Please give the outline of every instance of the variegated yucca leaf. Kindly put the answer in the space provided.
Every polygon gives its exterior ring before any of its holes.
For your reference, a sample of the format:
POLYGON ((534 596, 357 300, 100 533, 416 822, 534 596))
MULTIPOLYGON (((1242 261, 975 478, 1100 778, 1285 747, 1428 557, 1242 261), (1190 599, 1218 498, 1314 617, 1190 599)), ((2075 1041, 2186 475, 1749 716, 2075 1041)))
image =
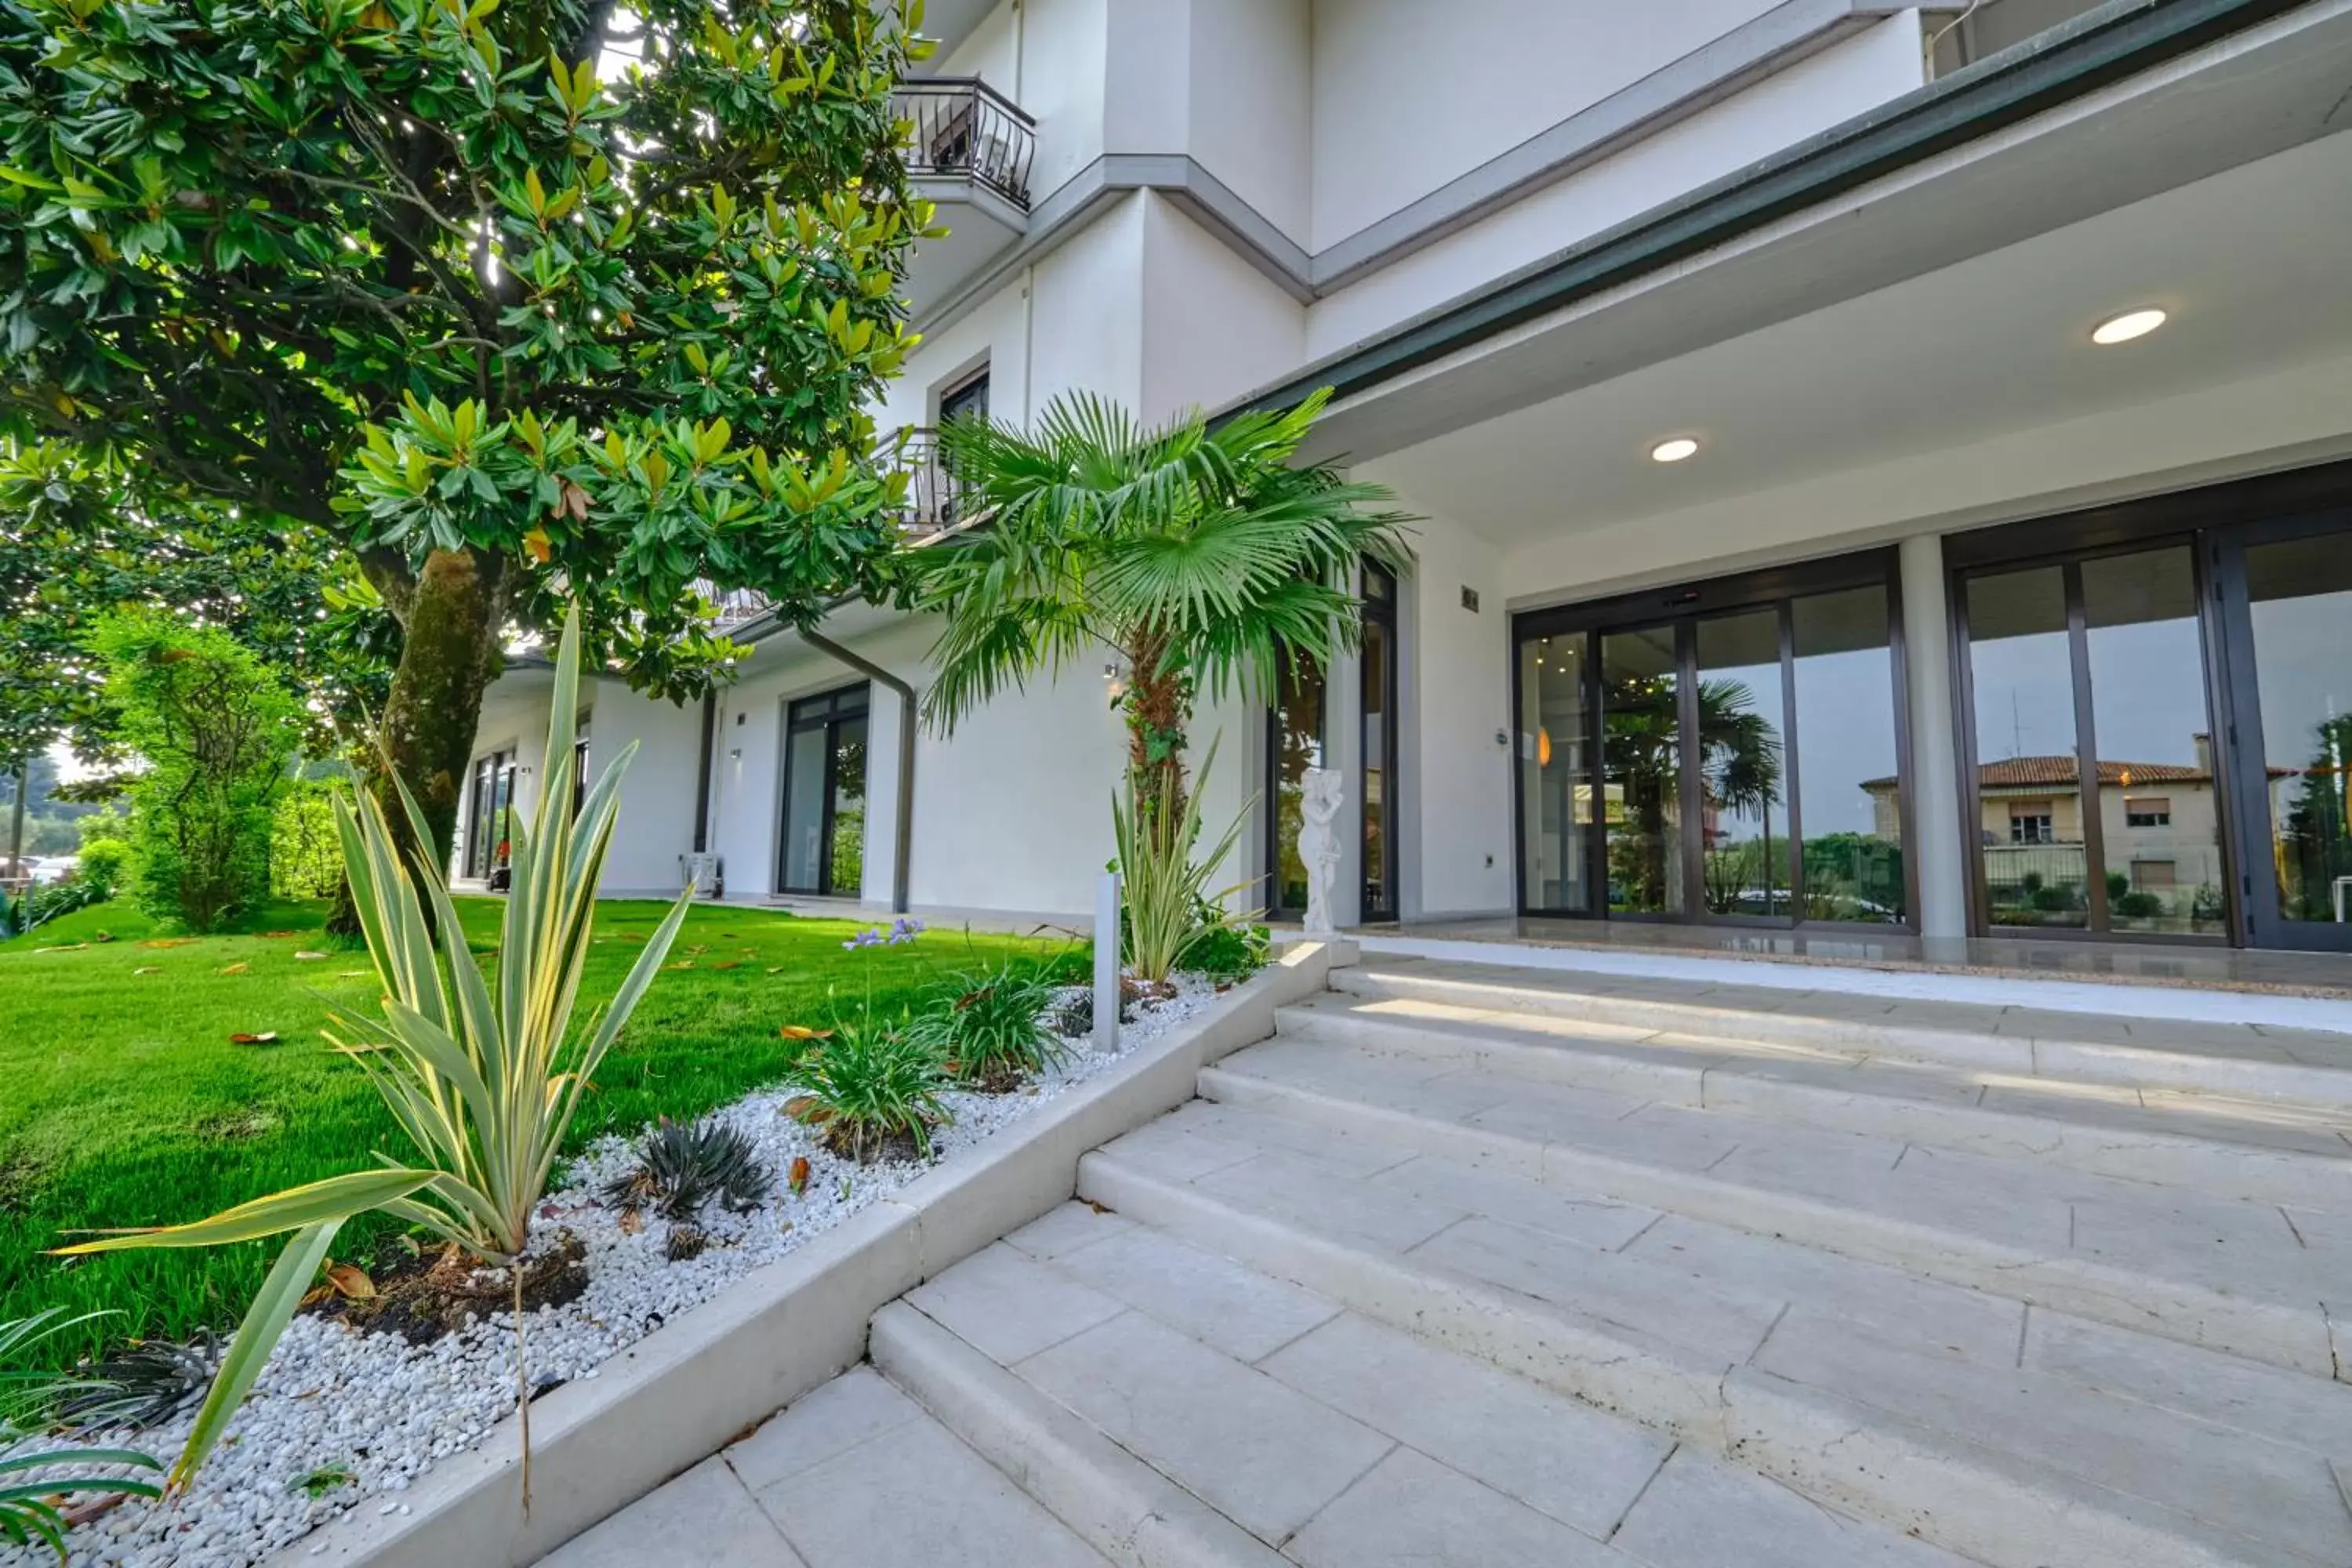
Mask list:
MULTIPOLYGON (((621 778, 636 749, 633 742, 574 805, 572 770, 552 765, 529 826, 516 826, 495 981, 486 980, 469 948, 441 868, 404 852, 378 803, 364 791, 334 805, 353 903, 383 993, 381 1018, 334 1015, 330 1037, 376 1086, 411 1149, 401 1161, 378 1152, 380 1165, 265 1196, 192 1224, 111 1234, 60 1249, 69 1253, 216 1245, 295 1232, 238 1329, 171 1481, 183 1487, 219 1440, 314 1278, 341 1222, 373 1209, 417 1226, 492 1265, 518 1266, 581 1097, 665 960, 693 898, 689 886, 645 947, 620 990, 592 1026, 574 1030, 573 1013, 591 939, 598 885, 615 826, 621 778)), ((577 611, 568 616, 556 664, 546 757, 570 758, 574 744, 581 657, 577 611)), ((431 844, 420 809, 395 775, 393 782, 416 845, 431 844)))

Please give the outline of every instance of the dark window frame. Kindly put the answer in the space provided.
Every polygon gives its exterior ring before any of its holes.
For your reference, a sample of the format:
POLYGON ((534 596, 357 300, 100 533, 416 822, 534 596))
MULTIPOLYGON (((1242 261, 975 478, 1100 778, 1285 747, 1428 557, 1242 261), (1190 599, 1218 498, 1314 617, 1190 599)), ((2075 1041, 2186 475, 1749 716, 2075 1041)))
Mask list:
POLYGON ((779 794, 774 810, 778 834, 772 882, 778 896, 833 898, 861 897, 862 888, 846 893, 833 885, 839 745, 835 731, 845 723, 855 721, 866 722, 870 762, 871 732, 871 682, 860 681, 784 700, 780 737, 779 794), (796 734, 818 731, 825 734, 820 781, 821 818, 816 885, 812 888, 791 886, 788 874, 790 846, 785 830, 793 795, 793 740, 796 734))

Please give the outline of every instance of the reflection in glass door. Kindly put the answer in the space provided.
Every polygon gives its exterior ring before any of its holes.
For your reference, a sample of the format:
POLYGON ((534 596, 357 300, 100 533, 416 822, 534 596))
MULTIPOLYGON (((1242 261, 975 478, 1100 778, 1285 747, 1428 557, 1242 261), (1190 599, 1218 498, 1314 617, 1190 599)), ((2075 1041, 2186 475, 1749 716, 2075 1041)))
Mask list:
POLYGON ((1520 904, 1526 913, 1791 923, 1801 921, 1899 924, 1909 921, 1895 624, 1885 562, 1862 560, 1837 573, 1732 583, 1658 595, 1672 604, 1720 600, 1664 621, 1615 622, 1615 604, 1527 616, 1517 630, 1515 679, 1520 904))
POLYGON ((1705 619, 1697 623, 1696 706, 1701 797, 1701 899, 1709 914, 1786 917, 1790 911, 1790 843, 1783 764, 1783 673, 1780 616, 1775 607, 1705 619))
POLYGON ((1979 877, 1986 923, 2172 937, 2221 937, 2228 931, 2220 792, 2217 786, 2196 565, 2191 547, 2184 543, 1967 577, 1964 595, 1979 845, 1979 877))
POLYGON ((2246 546, 2243 580, 2250 622, 2254 692, 2240 693, 2239 701, 2257 700, 2265 806, 2259 815, 2267 842, 2268 878, 2275 892, 2280 939, 2293 945, 2352 946, 2352 665, 2346 660, 2347 627, 2352 627, 2352 539, 2340 532, 2246 546))
POLYGON ((862 890, 867 728, 869 689, 862 684, 795 701, 789 706, 785 739, 778 890, 788 894, 855 896, 862 890))
POLYGON ((1640 914, 1677 913, 1686 907, 1681 842, 1684 802, 1682 685, 1675 627, 1672 625, 1603 635, 1601 641, 1604 839, 1609 909, 1613 912, 1640 914))
POLYGON ((1523 904, 1544 910, 1591 912, 1593 889, 1591 875, 1594 797, 1587 738, 1591 713, 1585 634, 1525 639, 1518 644, 1519 750, 1523 904))
POLYGON ((1299 915, 1305 911, 1309 894, 1307 873, 1297 845, 1303 820, 1304 773, 1308 767, 1322 765, 1327 681, 1325 670, 1312 664, 1296 660, 1284 651, 1277 656, 1276 700, 1268 712, 1268 782, 1273 808, 1268 815, 1268 863, 1273 868, 1265 905, 1269 916, 1299 915))

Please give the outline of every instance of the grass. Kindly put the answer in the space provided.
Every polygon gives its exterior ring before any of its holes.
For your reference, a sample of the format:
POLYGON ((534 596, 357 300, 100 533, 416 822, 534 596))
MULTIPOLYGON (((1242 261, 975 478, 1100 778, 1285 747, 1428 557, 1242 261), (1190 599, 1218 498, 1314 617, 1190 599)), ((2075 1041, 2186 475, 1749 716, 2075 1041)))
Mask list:
MULTIPOLYGON (((173 1336, 232 1325, 268 1268, 274 1242, 201 1251, 136 1251, 68 1263, 45 1254, 68 1230, 183 1222, 303 1181, 369 1166, 373 1151, 400 1149, 390 1118, 361 1071, 331 1053, 318 1033, 330 1008, 373 1009, 376 989, 363 952, 322 934, 323 906, 279 905, 262 912, 245 935, 173 937, 120 901, 62 918, 0 948, 0 1321, 51 1306, 116 1312, 89 1336, 173 1336), (277 1034, 275 1044, 233 1044, 237 1034, 277 1034)), ((803 1046, 779 1037, 782 1025, 823 1025, 862 1005, 870 976, 875 1005, 897 1012, 950 973, 1037 946, 1011 938, 932 931, 910 946, 844 951, 856 924, 734 908, 698 907, 583 1105, 572 1135, 575 1149, 605 1131, 634 1132, 660 1115, 688 1121, 778 1078, 803 1046)), ((603 904, 583 991, 582 1020, 614 989, 667 906, 647 901, 603 904)), ((461 899, 459 913, 478 953, 494 949, 501 900, 461 899)), ((338 1256, 367 1260, 394 1226, 370 1215, 339 1239, 338 1256)))

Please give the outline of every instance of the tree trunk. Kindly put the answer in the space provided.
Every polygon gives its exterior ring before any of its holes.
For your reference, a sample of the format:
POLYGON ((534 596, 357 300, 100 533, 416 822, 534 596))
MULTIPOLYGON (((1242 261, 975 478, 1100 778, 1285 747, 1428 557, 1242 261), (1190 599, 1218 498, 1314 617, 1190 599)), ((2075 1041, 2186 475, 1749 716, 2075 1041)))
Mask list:
POLYGON ((14 795, 12 807, 7 875, 16 877, 23 875, 22 859, 23 831, 27 802, 29 770, 29 761, 18 761, 14 773, 14 795))
POLYGON ((1190 678, 1165 670, 1166 639, 1150 632, 1138 632, 1126 650, 1130 674, 1124 709, 1129 741, 1129 770, 1139 824, 1147 815, 1155 820, 1174 821, 1183 811, 1185 790, 1183 754, 1191 713, 1190 678))
POLYGON ((407 826, 387 781, 378 780, 377 791, 395 836, 404 847, 436 868, 446 868, 485 689, 500 666, 499 633, 505 602, 503 561, 474 552, 435 551, 425 560, 405 617, 404 648, 393 681, 382 727, 383 755, 416 800, 423 814, 429 842, 411 845, 407 826))

